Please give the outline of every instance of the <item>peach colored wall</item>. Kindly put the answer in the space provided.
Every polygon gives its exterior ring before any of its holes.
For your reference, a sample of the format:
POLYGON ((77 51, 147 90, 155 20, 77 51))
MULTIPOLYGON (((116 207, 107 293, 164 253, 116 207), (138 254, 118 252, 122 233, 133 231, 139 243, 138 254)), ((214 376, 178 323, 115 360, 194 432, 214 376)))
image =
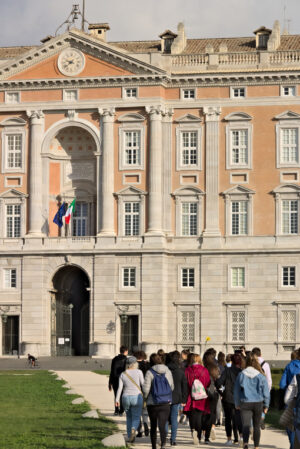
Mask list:
POLYGON ((179 99, 180 97, 180 89, 178 88, 172 88, 168 89, 165 89, 165 98, 168 100, 179 99))
POLYGON ((5 94, 2 90, 2 92, 0 92, 0 102, 4 102, 5 100, 5 94))
POLYGON ((79 92, 79 99, 81 100, 85 100, 101 98, 121 98, 122 96, 122 91, 121 87, 114 88, 110 88, 98 87, 100 88, 82 89, 79 92))
POLYGON ((197 88, 197 98, 228 98, 229 96, 229 87, 200 87, 202 88, 197 88))
POLYGON ((279 85, 272 85, 268 86, 251 86, 247 87, 247 97, 260 97, 277 96, 277 98, 280 94, 280 90, 279 85))
POLYGON ((62 90, 60 89, 54 90, 44 90, 26 91, 22 91, 21 94, 21 101, 24 102, 33 102, 37 101, 40 102, 57 101, 61 101, 62 99, 62 90))
POLYGON ((49 165, 49 194, 52 195, 58 195, 60 192, 60 162, 56 163, 54 162, 50 162, 49 165))
POLYGON ((53 125, 59 121, 65 119, 66 117, 64 113, 63 112, 61 113, 53 113, 55 114, 49 113, 45 113, 45 132, 53 125))

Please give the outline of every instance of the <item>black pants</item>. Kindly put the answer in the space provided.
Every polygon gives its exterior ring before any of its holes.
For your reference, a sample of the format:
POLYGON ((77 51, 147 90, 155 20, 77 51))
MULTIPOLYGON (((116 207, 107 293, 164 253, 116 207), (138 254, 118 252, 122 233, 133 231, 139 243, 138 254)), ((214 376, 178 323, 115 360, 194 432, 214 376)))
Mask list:
POLYGON ((212 427, 212 426, 216 424, 216 416, 217 406, 219 398, 219 394, 217 393, 209 400, 210 408, 210 414, 203 415, 202 420, 202 431, 205 431, 205 441, 209 440, 212 427))
POLYGON ((150 434, 152 449, 156 449, 157 433, 157 425, 160 433, 161 447, 166 445, 166 424, 169 418, 170 412, 170 404, 161 404, 159 405, 151 405, 147 406, 148 413, 150 421, 150 434))
POLYGON ((251 421, 253 421, 253 433, 254 447, 258 447, 260 440, 260 427, 261 417, 263 409, 263 402, 245 402, 241 404, 241 414, 243 426, 243 439, 244 443, 248 443, 251 424, 251 421))
POLYGON ((196 409, 192 409, 189 413, 189 418, 190 428, 192 432, 193 430, 197 431, 197 433, 199 441, 201 440, 201 435, 203 420, 203 411, 196 409))
POLYGON ((234 436, 234 440, 237 442, 239 438, 239 434, 242 434, 243 430, 242 425, 241 418, 239 410, 236 410, 234 404, 226 402, 227 401, 223 401, 222 400, 225 417, 225 428, 227 437, 230 438, 232 437, 232 431, 234 436))
MULTIPOLYGON (((122 395, 121 393, 120 400, 120 406, 118 407, 115 406, 115 413, 120 413, 120 414, 124 413, 124 409, 122 403, 122 395)), ((114 395, 116 401, 116 397, 118 389, 118 384, 114 384, 113 387, 114 395)))

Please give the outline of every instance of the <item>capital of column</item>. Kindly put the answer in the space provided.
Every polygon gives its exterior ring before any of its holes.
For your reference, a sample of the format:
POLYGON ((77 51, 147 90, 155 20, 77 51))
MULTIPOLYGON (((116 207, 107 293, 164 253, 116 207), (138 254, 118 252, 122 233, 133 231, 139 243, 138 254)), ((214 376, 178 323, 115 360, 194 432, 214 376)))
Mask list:
POLYGON ((161 105, 153 106, 146 106, 145 109, 148 114, 150 118, 150 120, 161 120, 163 115, 165 111, 163 109, 161 105))
POLYGON ((205 115, 206 122, 212 122, 219 121, 220 116, 221 112, 221 107, 214 107, 208 106, 210 107, 205 107, 204 106, 203 111, 205 115))
POLYGON ((31 124, 43 124, 44 120, 44 114, 42 110, 36 110, 30 111, 32 110, 27 110, 26 113, 29 118, 30 118, 31 122, 31 124))
POLYGON ((101 118, 102 115, 104 123, 105 122, 113 122, 114 120, 115 112, 115 108, 113 107, 109 108, 98 108, 98 112, 101 118))
POLYGON ((164 121, 167 122, 171 122, 172 120, 172 118, 174 114, 174 109, 172 108, 166 108, 163 112, 162 114, 163 116, 164 121))

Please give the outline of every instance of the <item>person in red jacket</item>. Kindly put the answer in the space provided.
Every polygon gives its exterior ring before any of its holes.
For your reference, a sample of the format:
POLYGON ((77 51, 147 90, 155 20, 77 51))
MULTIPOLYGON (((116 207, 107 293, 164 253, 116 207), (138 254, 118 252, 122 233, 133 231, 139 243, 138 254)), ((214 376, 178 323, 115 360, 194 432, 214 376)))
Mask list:
POLYGON ((209 400, 208 398, 197 400, 192 399, 192 386, 195 379, 199 379, 203 385, 206 390, 209 386, 211 381, 210 376, 208 371, 202 364, 201 358, 199 354, 189 354, 189 366, 186 368, 185 373, 187 379, 188 385, 188 396, 186 404, 184 408, 184 412, 188 414, 194 444, 198 446, 201 439, 201 433, 203 416, 210 413, 209 400))

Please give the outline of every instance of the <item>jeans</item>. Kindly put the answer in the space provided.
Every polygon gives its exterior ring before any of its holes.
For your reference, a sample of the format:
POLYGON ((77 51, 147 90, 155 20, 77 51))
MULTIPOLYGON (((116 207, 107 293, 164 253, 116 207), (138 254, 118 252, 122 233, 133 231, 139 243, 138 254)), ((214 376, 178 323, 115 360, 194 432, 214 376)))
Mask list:
MULTIPOLYGON (((178 425, 178 415, 181 404, 173 404, 171 405, 170 416, 169 421, 171 425, 171 442, 175 442, 176 440, 178 425)), ((168 422, 167 420, 166 427, 166 435, 168 432, 168 422)))
POLYGON ((124 396, 124 394, 122 398, 122 402, 126 415, 126 421, 128 439, 130 437, 132 428, 137 430, 139 425, 142 412, 143 402, 143 398, 141 394, 137 395, 124 396))
POLYGON ((243 426, 243 441, 248 444, 251 424, 251 421, 253 421, 253 433, 254 447, 258 447, 260 439, 260 430, 261 416, 263 409, 263 402, 245 402, 241 404, 241 414, 243 426))
POLYGON ((166 424, 169 418, 170 412, 170 404, 161 404, 159 405, 151 405, 147 406, 151 429, 150 430, 150 435, 151 439, 152 449, 156 449, 157 433, 157 426, 158 424, 160 435, 161 447, 164 447, 166 443, 166 424))

